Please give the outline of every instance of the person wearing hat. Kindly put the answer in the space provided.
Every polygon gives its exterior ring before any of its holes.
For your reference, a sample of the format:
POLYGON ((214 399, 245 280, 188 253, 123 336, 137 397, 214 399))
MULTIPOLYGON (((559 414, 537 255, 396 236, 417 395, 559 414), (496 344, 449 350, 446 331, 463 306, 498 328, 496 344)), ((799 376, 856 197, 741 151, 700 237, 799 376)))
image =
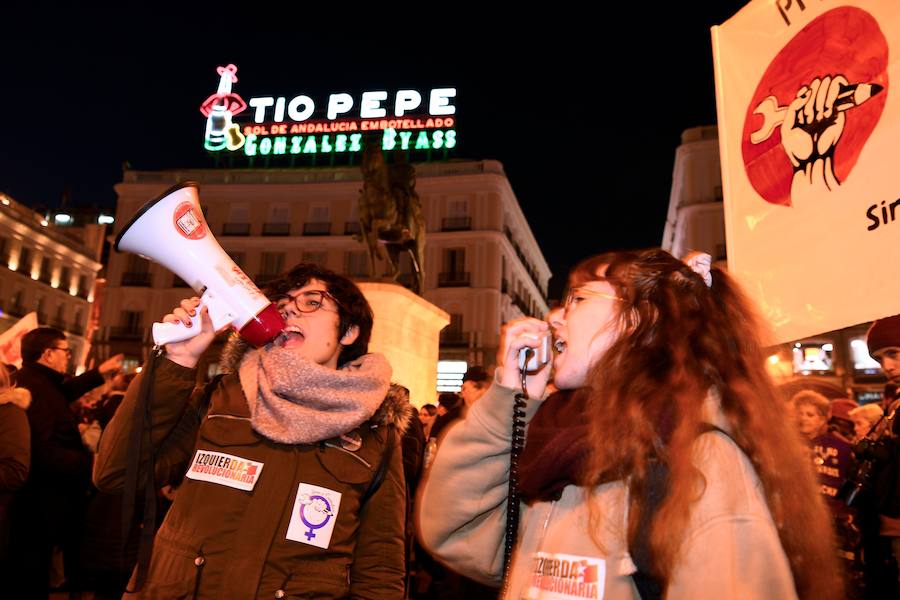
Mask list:
POLYGON ((898 453, 898 435, 900 431, 893 416, 900 403, 896 392, 900 384, 900 314, 874 321, 867 334, 867 345, 869 353, 880 365, 887 379, 882 407, 890 430, 885 433, 887 443, 882 447, 890 449, 890 458, 874 463, 874 493, 859 506, 861 536, 863 545, 871 547, 871 561, 866 561, 866 584, 876 593, 887 592, 894 598, 900 591, 895 578, 900 571, 900 517, 900 457, 898 453), (884 572, 893 572, 892 582, 885 581, 884 572), (889 563, 890 571, 885 568, 889 563))
POLYGON ((476 365, 469 368, 463 377, 463 382, 461 387, 460 394, 465 404, 466 409, 470 408, 476 401, 484 395, 491 383, 491 379, 483 367, 476 365))

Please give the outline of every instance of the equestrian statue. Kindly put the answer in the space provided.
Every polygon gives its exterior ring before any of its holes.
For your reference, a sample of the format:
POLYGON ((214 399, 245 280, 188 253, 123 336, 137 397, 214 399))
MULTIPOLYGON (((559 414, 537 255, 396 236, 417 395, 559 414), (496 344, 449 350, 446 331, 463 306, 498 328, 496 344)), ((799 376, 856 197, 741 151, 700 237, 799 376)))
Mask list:
POLYGON ((361 169, 363 176, 363 186, 360 192, 358 207, 360 234, 357 238, 367 244, 371 276, 375 277, 377 259, 385 261, 388 267, 387 277, 396 282, 399 275, 399 262, 401 253, 408 252, 414 269, 413 291, 421 296, 424 292, 424 259, 425 227, 420 198, 415 189, 415 168, 405 161, 387 165, 378 143, 368 143, 363 153, 361 169))

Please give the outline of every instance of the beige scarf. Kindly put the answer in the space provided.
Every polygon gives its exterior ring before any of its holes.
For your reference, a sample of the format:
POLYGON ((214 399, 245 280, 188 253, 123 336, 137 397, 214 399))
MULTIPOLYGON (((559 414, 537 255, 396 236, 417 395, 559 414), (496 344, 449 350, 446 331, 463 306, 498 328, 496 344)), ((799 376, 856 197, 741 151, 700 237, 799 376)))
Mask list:
POLYGON ((369 420, 385 399, 393 369, 382 354, 368 354, 348 363, 338 370, 325 367, 297 356, 289 349, 272 346, 247 352, 241 361, 238 371, 241 386, 250 408, 252 429, 274 442, 291 444, 316 442, 329 439, 352 430, 369 420))

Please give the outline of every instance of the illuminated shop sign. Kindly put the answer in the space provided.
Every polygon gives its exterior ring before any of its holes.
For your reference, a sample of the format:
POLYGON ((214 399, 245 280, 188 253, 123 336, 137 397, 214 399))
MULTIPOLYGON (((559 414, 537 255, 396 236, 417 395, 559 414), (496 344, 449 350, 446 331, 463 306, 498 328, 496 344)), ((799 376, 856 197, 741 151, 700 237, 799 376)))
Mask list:
POLYGON ((453 149, 457 143, 456 123, 455 88, 435 88, 423 93, 417 90, 403 89, 395 91, 367 91, 356 97, 347 93, 336 93, 319 100, 302 94, 291 97, 253 97, 246 101, 232 89, 237 80, 237 66, 231 64, 217 69, 220 78, 217 90, 200 107, 201 113, 207 117, 204 147, 211 152, 238 153, 248 156, 335 154, 362 152, 364 136, 380 136, 383 151, 421 151, 453 149))

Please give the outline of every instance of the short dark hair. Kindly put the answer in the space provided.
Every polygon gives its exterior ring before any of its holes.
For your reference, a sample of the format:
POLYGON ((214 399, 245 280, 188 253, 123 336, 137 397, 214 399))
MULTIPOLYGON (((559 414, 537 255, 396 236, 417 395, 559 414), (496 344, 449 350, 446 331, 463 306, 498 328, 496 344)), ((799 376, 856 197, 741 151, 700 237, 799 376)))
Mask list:
POLYGON ((266 284, 263 291, 270 300, 274 302, 289 296, 290 291, 304 286, 314 279, 321 281, 325 284, 327 292, 339 302, 339 337, 344 335, 353 324, 359 328, 359 334, 353 343, 343 347, 339 356, 339 364, 343 364, 366 354, 373 324, 373 312, 361 290, 349 279, 321 266, 310 263, 301 263, 282 275, 266 284))
POLYGON ((461 400, 458 394, 454 392, 442 392, 439 394, 438 401, 439 405, 445 408, 445 410, 450 410, 456 406, 461 400))
POLYGON ((467 370, 462 379, 463 382, 470 381, 474 384, 477 389, 484 389, 490 386, 491 380, 485 369, 479 365, 474 365, 467 370))
POLYGON ((435 416, 437 413, 437 408, 435 405, 431 404, 426 404, 421 407, 421 409, 426 411, 430 416, 435 416))
POLYGON ((22 337, 21 344, 21 354, 23 362, 37 362, 41 357, 43 353, 46 349, 54 347, 58 341, 67 339, 64 333, 60 329, 49 327, 40 327, 30 331, 22 337))

